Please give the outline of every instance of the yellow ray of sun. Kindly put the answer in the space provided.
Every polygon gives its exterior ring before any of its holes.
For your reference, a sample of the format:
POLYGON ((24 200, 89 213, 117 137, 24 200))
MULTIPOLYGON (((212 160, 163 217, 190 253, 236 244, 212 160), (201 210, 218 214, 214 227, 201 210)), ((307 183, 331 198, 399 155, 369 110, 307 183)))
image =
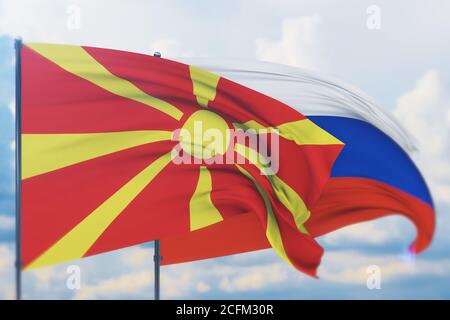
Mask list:
POLYGON ((182 117, 183 113, 178 108, 167 102, 152 96, 146 93, 127 80, 116 76, 109 71, 97 61, 83 48, 79 46, 65 45, 35 44, 27 44, 27 46, 41 55, 58 65, 65 70, 86 80, 112 93, 144 104, 160 111, 178 120, 182 117))
POLYGON ((266 127, 254 120, 251 120, 242 124, 234 123, 235 128, 240 128, 244 130, 249 128, 257 130, 268 130, 268 132, 274 132, 278 131, 279 136, 292 141, 299 145, 314 145, 343 144, 342 142, 318 126, 308 119, 304 119, 296 121, 288 122, 278 125, 275 127, 266 127))
POLYGON ((189 208, 190 206, 190 229, 191 231, 203 228, 212 224, 214 224, 223 220, 223 217, 214 205, 211 199, 212 183, 211 175, 207 167, 201 166, 200 168, 199 177, 196 189, 190 201, 189 208))
POLYGON ((142 130, 144 131, 131 131, 100 133, 64 134, 22 134, 22 179, 24 179, 55 170, 71 165, 115 152, 148 143, 167 140, 171 140, 172 135, 171 131, 142 130))
POLYGON ((267 219, 266 236, 275 252, 287 263, 292 266, 292 264, 286 253, 283 243, 277 220, 275 216, 269 199, 263 188, 260 185, 242 166, 236 165, 237 168, 249 179, 254 183, 258 191, 262 197, 265 204, 267 215, 267 219))
POLYGON ((309 233, 304 226, 304 223, 310 218, 310 212, 302 199, 297 192, 276 175, 270 172, 270 168, 265 166, 260 160, 260 155, 256 150, 240 144, 235 144, 235 151, 254 165, 264 173, 269 181, 277 197, 290 212, 293 217, 297 227, 302 233, 309 233))
POLYGON ((166 166, 171 160, 171 152, 165 154, 153 162, 124 185, 120 189, 104 202, 69 232, 29 265, 25 268, 26 270, 43 266, 50 265, 66 261, 83 257, 89 249, 106 229, 135 198, 166 166))
POLYGON ((208 106, 208 102, 214 100, 216 95, 216 89, 220 78, 221 77, 217 75, 200 68, 193 66, 189 67, 190 72, 190 76, 193 83, 193 92, 197 99, 197 101, 201 106, 206 107, 208 106))

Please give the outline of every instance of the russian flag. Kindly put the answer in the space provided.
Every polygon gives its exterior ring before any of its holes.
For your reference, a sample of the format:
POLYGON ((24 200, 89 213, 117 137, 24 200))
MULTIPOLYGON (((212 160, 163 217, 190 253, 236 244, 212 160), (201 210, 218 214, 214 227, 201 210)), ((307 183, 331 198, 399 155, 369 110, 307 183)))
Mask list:
MULTIPOLYGON (((311 216, 305 225, 311 235, 317 237, 349 225, 395 214, 403 215, 413 222, 417 230, 417 237, 410 247, 410 252, 417 253, 427 248, 431 242, 435 226, 435 215, 433 201, 424 179, 409 155, 415 151, 414 140, 391 115, 387 113, 371 98, 354 87, 326 76, 292 67, 264 62, 191 60, 186 62, 209 70, 281 101, 295 108, 325 130, 346 144, 334 165, 331 176, 320 198, 311 211, 311 216)), ((197 231, 175 237, 161 239, 162 264, 171 264, 215 257, 257 250, 270 247, 253 214, 247 214, 197 231)))

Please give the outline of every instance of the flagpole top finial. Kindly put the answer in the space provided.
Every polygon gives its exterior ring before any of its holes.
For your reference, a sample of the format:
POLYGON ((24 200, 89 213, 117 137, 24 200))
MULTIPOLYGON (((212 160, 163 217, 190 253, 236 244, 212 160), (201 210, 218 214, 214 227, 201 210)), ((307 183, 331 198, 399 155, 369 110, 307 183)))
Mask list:
POLYGON ((160 52, 156 51, 157 52, 154 52, 153 56, 159 58, 162 56, 160 52))

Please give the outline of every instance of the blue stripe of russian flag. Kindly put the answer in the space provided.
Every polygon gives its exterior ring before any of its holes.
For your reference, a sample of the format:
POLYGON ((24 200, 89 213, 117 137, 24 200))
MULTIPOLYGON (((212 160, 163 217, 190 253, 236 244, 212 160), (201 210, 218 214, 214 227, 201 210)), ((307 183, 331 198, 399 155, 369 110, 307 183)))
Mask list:
POLYGON ((367 122, 361 120, 336 116, 307 116, 314 122, 328 132, 345 143, 345 147, 342 151, 335 163, 332 172, 332 177, 359 177, 373 179, 387 184, 411 195, 425 202, 433 207, 433 202, 427 186, 421 174, 407 153, 395 142, 388 136, 380 130, 367 122))

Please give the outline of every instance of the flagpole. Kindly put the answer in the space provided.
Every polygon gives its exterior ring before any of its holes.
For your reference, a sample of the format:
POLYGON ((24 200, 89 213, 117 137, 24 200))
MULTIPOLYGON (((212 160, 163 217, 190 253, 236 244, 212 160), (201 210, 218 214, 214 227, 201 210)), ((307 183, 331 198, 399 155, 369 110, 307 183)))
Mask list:
POLYGON ((18 37, 15 41, 15 116, 15 122, 16 126, 15 137, 15 145, 16 143, 15 152, 15 178, 16 200, 16 222, 15 226, 16 246, 15 276, 16 292, 16 299, 21 301, 21 265, 22 267, 21 258, 21 58, 22 40, 18 37))
MULTIPOLYGON (((160 241, 155 239, 154 244, 154 258, 153 256, 154 262, 154 300, 160 300, 160 263, 162 259, 161 255, 160 254, 160 241)), ((153 56, 158 58, 162 57, 160 52, 154 52, 153 56)))
POLYGON ((160 300, 160 263, 161 259, 160 252, 160 241, 155 239, 154 244, 154 300, 160 300))

